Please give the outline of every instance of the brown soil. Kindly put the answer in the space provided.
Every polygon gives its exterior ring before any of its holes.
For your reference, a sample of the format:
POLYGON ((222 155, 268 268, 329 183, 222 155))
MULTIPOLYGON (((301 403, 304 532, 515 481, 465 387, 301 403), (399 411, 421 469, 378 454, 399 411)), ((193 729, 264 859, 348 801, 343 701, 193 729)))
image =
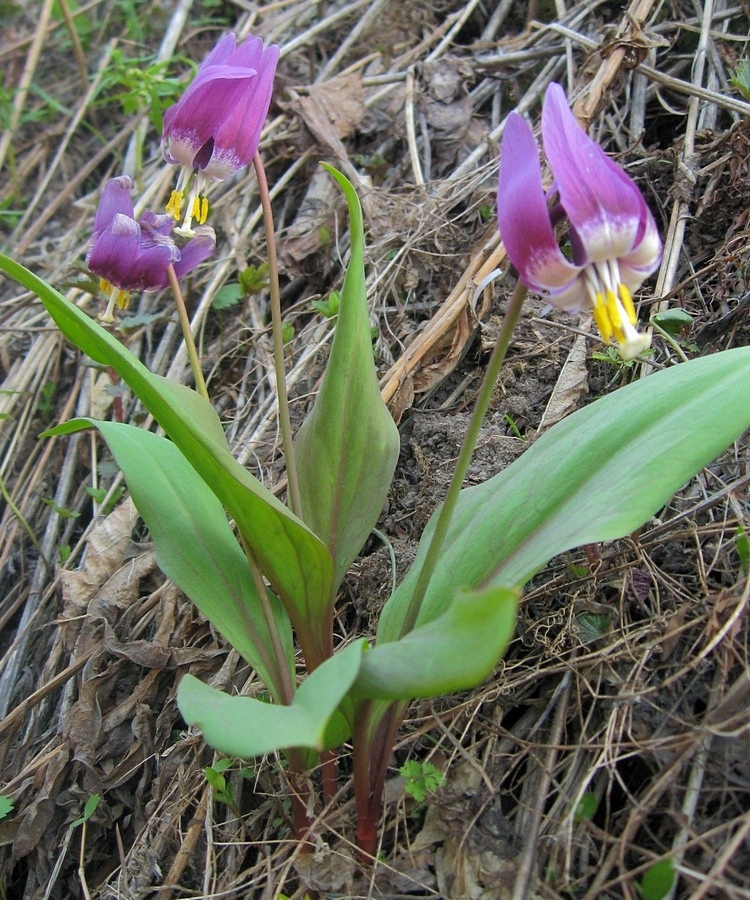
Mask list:
MULTIPOLYGON (((679 876, 673 897, 750 897, 749 622, 743 534, 748 529, 746 437, 685 488, 635 536, 557 558, 527 586, 516 640, 490 680, 472 693, 413 704, 395 751, 382 824, 382 861, 365 877, 355 867, 348 756, 342 754, 340 803, 334 811, 316 807, 315 853, 301 856, 290 835, 289 795, 280 758, 231 767, 235 807, 219 801, 203 772, 216 758, 197 732, 187 731, 174 702, 176 682, 187 670, 227 689, 259 690, 247 668, 161 573, 104 446, 91 435, 39 441, 39 432, 77 414, 142 421, 143 410, 106 372, 91 368, 58 334, 35 298, 5 279, 0 284, 0 475, 2 479, 0 566, 0 795, 12 798, 14 811, 0 821, 0 895, 9 898, 302 897, 306 888, 326 897, 637 898, 644 874, 655 862, 671 858, 679 876), (428 760, 445 774, 444 786, 420 805, 406 795, 398 768, 409 759, 428 760), (93 794, 101 798, 85 828, 76 823, 93 794)), ((390 538, 398 578, 406 571, 427 518, 442 498, 513 278, 508 272, 471 307, 475 285, 495 267, 507 268, 494 223, 498 146, 506 113, 521 103, 536 124, 546 83, 561 80, 590 130, 640 183, 665 238, 665 263, 639 296, 642 320, 658 308, 682 307, 694 320, 680 340, 689 357, 748 343, 750 109, 728 81, 746 47, 750 13, 744 4, 635 1, 626 16, 615 3, 421 2, 226 3, 138 4, 100 0, 69 25, 50 3, 0 4, 3 120, 0 226, 6 251, 95 315, 100 303, 82 260, 103 181, 132 165, 135 128, 143 140, 142 188, 156 208, 172 187, 153 125, 123 113, 117 86, 89 92, 112 67, 113 39, 125 55, 202 58, 221 33, 253 33, 285 46, 263 145, 280 237, 286 321, 296 329, 287 359, 294 420, 300 421, 322 370, 331 330, 309 304, 340 286, 347 241, 342 201, 317 163, 330 160, 354 180, 362 197, 368 229, 367 269, 381 385, 402 432, 402 456, 379 528, 390 538)), ((211 218, 220 239, 216 262, 191 279, 188 291, 211 395, 239 458, 271 486, 282 478, 269 360, 268 299, 264 290, 221 312, 211 306, 219 290, 265 256, 254 178, 250 172, 216 191, 211 218)), ((587 317, 567 317, 530 298, 467 480, 480 482, 505 467, 553 420, 645 373, 607 360, 587 317)), ((191 383, 169 298, 146 293, 134 298, 119 337, 154 370, 191 383)), ((392 580, 391 550, 373 535, 342 590, 336 618, 340 638, 372 633, 392 580)), ((670 365, 675 350, 656 336, 654 366, 670 365)))

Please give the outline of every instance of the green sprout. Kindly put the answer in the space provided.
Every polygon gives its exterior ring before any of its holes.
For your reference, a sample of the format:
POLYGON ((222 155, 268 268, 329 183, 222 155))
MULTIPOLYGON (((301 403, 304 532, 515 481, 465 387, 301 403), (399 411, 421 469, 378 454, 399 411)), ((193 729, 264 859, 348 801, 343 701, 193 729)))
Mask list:
POLYGON ((445 782, 445 775, 431 763, 414 760, 408 760, 398 771, 406 780, 404 788, 406 794, 414 799, 420 804, 424 803, 428 795, 435 793, 445 782))

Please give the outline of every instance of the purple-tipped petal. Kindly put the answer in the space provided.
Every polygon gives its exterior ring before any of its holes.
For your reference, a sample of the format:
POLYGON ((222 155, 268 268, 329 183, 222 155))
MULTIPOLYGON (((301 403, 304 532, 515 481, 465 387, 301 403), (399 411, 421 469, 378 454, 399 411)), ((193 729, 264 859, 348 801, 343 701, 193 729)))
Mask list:
POLYGON ((222 39, 203 64, 182 98, 165 112, 162 139, 162 152, 168 163, 182 165, 219 181, 248 165, 257 150, 261 130, 269 108, 279 51, 276 45, 265 48, 261 39, 250 37, 238 47, 233 34, 222 39))
POLYGON ((93 229, 95 233, 103 230, 108 227, 117 214, 121 214, 132 219, 134 215, 131 193, 133 182, 128 176, 122 176, 111 179, 105 186, 95 216, 93 229))
POLYGON ((569 108, 562 86, 552 83, 547 90, 542 113, 542 131, 545 154, 554 173, 561 203, 589 261, 595 262, 623 256, 632 251, 643 234, 650 214, 636 185, 581 128, 569 108))
POLYGON ((214 253, 216 244, 214 230, 209 227, 201 226, 196 229, 196 235, 182 248, 179 260, 173 265, 178 278, 185 276, 214 253))
POLYGON ((150 237, 145 237, 139 224, 131 218, 122 214, 117 214, 108 228, 94 235, 87 259, 87 265, 91 271, 122 291, 139 290, 157 290, 163 286, 167 266, 178 257, 179 252, 171 239, 157 233, 150 237))
POLYGON ((579 267, 569 262, 558 247, 541 181, 539 152, 531 129, 520 115, 512 113, 508 118, 502 143, 497 202, 499 228, 509 258, 518 271, 523 283, 532 290, 557 291, 569 287, 579 274, 579 267))

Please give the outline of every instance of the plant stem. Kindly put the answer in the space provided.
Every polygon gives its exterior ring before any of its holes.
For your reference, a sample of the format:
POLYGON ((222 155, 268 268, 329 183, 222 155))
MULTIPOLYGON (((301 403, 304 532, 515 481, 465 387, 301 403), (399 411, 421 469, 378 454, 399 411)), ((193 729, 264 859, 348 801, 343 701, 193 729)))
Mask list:
POLYGON ((401 637, 411 631, 416 624, 426 591, 439 559, 452 517, 461 491, 483 422, 490 405, 493 392, 527 294, 527 289, 519 280, 511 298, 475 404, 447 494, 439 513, 436 525, 402 626, 401 637))
POLYGON ((290 508, 297 516, 301 516, 301 508, 300 493, 295 462, 286 386, 281 310, 281 303, 273 215, 267 180, 260 154, 256 152, 253 163, 258 181, 260 199, 262 206, 267 247, 267 254, 271 308, 274 364, 280 429, 288 482, 288 491, 290 508))
POLYGON ((180 324, 195 382, 197 392, 208 401, 209 396, 201 368, 198 354, 193 337, 187 310, 176 273, 171 263, 167 270, 169 281, 174 297, 180 324))

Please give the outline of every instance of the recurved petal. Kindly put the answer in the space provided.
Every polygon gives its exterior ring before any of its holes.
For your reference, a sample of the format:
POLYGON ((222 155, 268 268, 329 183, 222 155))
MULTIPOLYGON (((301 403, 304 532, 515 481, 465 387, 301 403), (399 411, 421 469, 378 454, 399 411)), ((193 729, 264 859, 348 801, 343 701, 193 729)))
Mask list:
POLYGON ((581 269, 567 260, 558 247, 542 185, 539 152, 531 129, 519 114, 511 113, 508 118, 502 143, 497 202, 498 221, 501 235, 510 260, 516 268, 523 283, 530 289, 553 292, 569 288, 581 269))
POLYGON ((95 216, 93 230, 94 234, 108 228, 117 214, 133 219, 134 213, 131 192, 133 185, 132 179, 127 176, 120 176, 108 181, 103 191, 95 216))
POLYGON ((187 274, 214 253, 216 244, 214 230, 206 226, 201 226, 196 229, 196 236, 189 241, 182 249, 179 260, 174 265, 178 279, 187 274))
POLYGON ((127 280, 138 254, 141 230, 139 225, 132 217, 116 213, 107 229, 95 232, 86 259, 88 268, 95 274, 124 290, 129 289, 122 282, 127 280))
POLYGON ((650 214, 637 186, 582 129, 570 110, 562 86, 552 83, 547 90, 542 113, 542 133, 545 152, 555 177, 561 203, 581 241, 589 260, 594 262, 623 256, 632 251, 645 229, 650 214))

